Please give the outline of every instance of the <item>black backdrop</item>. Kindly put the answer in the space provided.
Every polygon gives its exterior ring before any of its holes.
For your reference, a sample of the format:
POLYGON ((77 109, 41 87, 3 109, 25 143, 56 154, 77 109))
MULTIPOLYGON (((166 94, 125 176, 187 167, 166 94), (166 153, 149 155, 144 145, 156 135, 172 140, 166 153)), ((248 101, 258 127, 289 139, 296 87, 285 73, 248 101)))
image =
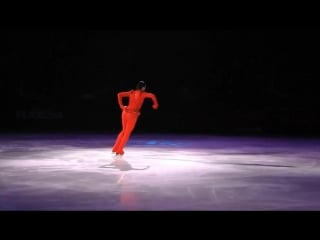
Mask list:
POLYGON ((145 101, 135 132, 158 133, 227 133, 236 134, 243 133, 320 134, 319 91, 317 87, 318 75, 319 38, 317 29, 187 29, 149 30, 93 29, 33 30, 25 29, 2 31, 5 41, 1 53, 1 132, 22 132, 26 131, 39 132, 49 131, 58 132, 81 132, 85 131, 106 132, 118 132, 120 128, 120 113, 116 96, 117 92, 129 90, 135 87, 137 81, 144 80, 147 84, 147 90, 156 93, 161 108, 155 112, 151 107, 151 101, 145 101))

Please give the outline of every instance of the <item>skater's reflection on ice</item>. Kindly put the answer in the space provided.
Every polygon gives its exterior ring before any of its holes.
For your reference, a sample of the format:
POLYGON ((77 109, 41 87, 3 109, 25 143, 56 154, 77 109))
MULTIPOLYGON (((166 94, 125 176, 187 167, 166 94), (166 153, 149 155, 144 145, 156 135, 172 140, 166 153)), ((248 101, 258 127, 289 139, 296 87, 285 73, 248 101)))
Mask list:
POLYGON ((137 210, 139 206, 139 203, 137 199, 137 193, 134 191, 133 186, 130 181, 130 176, 126 175, 126 173, 122 173, 117 182, 120 188, 119 204, 121 205, 121 209, 128 210, 137 210))

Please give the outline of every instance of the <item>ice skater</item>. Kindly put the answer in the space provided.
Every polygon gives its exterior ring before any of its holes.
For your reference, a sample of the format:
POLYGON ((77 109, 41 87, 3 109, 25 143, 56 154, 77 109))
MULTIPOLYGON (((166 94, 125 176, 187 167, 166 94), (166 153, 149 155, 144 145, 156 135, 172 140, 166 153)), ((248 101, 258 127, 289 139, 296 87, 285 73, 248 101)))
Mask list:
POLYGON ((121 120, 122 118, 122 131, 118 135, 112 150, 113 153, 117 155, 114 156, 122 156, 124 153, 123 149, 125 146, 132 132, 135 127, 137 120, 140 114, 140 110, 146 98, 150 98, 153 102, 152 109, 158 109, 159 105, 155 94, 145 91, 146 87, 146 83, 143 81, 139 81, 136 86, 135 90, 124 92, 119 92, 117 95, 119 105, 122 111, 121 120), (128 106, 124 106, 122 99, 126 97, 129 98, 128 106))

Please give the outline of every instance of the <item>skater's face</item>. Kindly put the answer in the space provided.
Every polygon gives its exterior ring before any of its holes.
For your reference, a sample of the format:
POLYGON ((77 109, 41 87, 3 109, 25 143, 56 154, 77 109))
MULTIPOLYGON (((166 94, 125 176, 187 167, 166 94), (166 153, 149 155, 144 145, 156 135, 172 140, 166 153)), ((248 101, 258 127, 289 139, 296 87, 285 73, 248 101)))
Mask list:
POLYGON ((144 81, 139 81, 141 82, 138 82, 136 89, 141 91, 145 91, 146 87, 146 85, 144 81))
POLYGON ((145 91, 146 87, 141 87, 137 88, 137 90, 141 91, 145 91))

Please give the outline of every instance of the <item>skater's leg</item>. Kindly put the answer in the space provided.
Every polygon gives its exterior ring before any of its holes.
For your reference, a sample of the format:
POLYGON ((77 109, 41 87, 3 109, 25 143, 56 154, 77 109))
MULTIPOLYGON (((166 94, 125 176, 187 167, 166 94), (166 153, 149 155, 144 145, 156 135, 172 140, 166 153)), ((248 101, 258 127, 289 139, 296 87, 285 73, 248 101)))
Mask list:
POLYGON ((123 134, 120 140, 119 141, 119 145, 117 145, 116 153, 117 151, 117 153, 123 155, 121 154, 125 154, 124 153, 123 149, 129 139, 130 136, 136 124, 138 117, 138 115, 130 113, 128 113, 125 127, 123 133, 123 134))
POLYGON ((122 112, 121 118, 122 120, 122 130, 118 135, 112 150, 112 152, 117 152, 118 148, 119 150, 119 145, 124 135, 124 134, 126 127, 127 121, 125 112, 122 112))

